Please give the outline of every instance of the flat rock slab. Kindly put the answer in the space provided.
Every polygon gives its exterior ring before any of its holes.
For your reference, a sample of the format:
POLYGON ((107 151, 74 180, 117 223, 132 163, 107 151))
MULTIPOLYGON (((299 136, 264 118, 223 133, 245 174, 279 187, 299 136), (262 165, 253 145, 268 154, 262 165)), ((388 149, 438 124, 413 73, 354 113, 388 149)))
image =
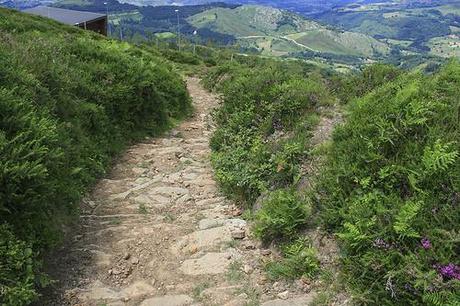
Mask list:
POLYGON ((155 290, 152 286, 143 281, 136 282, 120 291, 106 286, 100 281, 95 281, 88 291, 87 289, 78 296, 85 301, 115 300, 126 298, 134 298, 145 295, 151 294, 155 290))
POLYGON ((204 219, 200 220, 199 225, 200 230, 203 230, 217 227, 225 225, 233 227, 241 228, 245 228, 247 224, 248 223, 244 220, 240 219, 204 219))
POLYGON ((149 196, 155 195, 158 194, 163 195, 167 197, 171 197, 175 198, 179 196, 182 196, 186 194, 189 194, 189 190, 184 188, 178 187, 174 187, 164 186, 162 187, 155 187, 149 190, 148 192, 149 196))
POLYGON ((167 296, 156 297, 145 300, 139 305, 141 306, 187 306, 192 304, 193 303, 193 299, 186 295, 165 295, 167 296))
POLYGON ((314 295, 310 295, 306 296, 299 297, 283 300, 279 299, 265 302, 260 305, 263 306, 306 306, 310 304, 313 300, 314 295))
POLYGON ((221 274, 225 272, 229 266, 231 257, 229 253, 208 253, 202 257, 198 259, 191 259, 184 261, 180 268, 183 273, 189 275, 203 275, 208 274, 212 275, 221 274))
POLYGON ((191 247, 196 249, 196 250, 213 248, 221 244, 221 243, 228 242, 232 240, 230 228, 223 226, 197 231, 190 234, 184 237, 178 242, 176 246, 173 250, 175 252, 182 250, 186 250, 187 247, 191 247))

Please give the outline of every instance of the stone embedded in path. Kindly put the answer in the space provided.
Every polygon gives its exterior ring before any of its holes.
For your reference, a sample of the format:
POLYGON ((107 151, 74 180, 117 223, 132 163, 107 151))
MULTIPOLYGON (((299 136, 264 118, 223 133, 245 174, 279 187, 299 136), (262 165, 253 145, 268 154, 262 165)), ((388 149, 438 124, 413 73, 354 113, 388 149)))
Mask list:
POLYGON ((310 304, 313 300, 314 296, 310 294, 310 295, 299 297, 288 299, 283 299, 285 300, 280 299, 269 301, 266 302, 261 304, 261 306, 305 306, 310 304))
POLYGON ((175 197, 182 196, 186 194, 189 194, 189 190, 184 188, 178 187, 174 187, 165 186, 161 187, 155 187, 149 190, 149 195, 160 194, 169 197, 175 197))
POLYGON ((121 293, 118 292, 114 290, 103 286, 103 285, 100 281, 96 281, 96 283, 90 288, 78 294, 79 299, 83 301, 93 301, 104 300, 113 299, 111 300, 121 299, 122 297, 121 293))
POLYGON ((197 249, 207 249, 215 247, 223 243, 228 242, 232 240, 231 235, 230 229, 224 225, 220 227, 216 227, 204 230, 197 231, 183 237, 175 246, 174 251, 178 251, 186 249, 188 245, 188 247, 193 247, 197 249))
POLYGON ((237 228, 245 228, 247 224, 248 223, 244 220, 240 219, 203 219, 199 221, 199 227, 202 231, 203 230, 216 227, 225 225, 237 228))
POLYGON ((95 257, 95 261, 96 265, 101 267, 108 266, 111 264, 111 260, 112 256, 102 251, 98 250, 89 250, 89 252, 93 253, 95 257))
POLYGON ((187 306, 192 304, 193 303, 193 299, 186 295, 165 295, 167 296, 156 297, 145 300, 139 305, 141 306, 187 306))
POLYGON ((136 204, 141 204, 149 206, 163 206, 168 204, 171 202, 169 198, 158 194, 152 194, 154 195, 146 194, 142 194, 133 199, 136 204))
POLYGON ((122 296, 123 296, 127 298, 131 298, 149 294, 153 292, 154 288, 150 285, 144 281, 138 281, 126 288, 121 291, 122 296))
MULTIPOLYGON (((232 285, 230 286, 214 287, 208 288, 203 291, 200 296, 201 300, 206 301, 210 305, 225 305, 227 301, 233 300, 235 296, 236 292, 242 291, 242 285, 232 285)), ((247 304, 245 303, 239 305, 244 306, 247 304)))
POLYGON ((209 274, 213 275, 220 274, 224 273, 227 269, 231 261, 231 255, 228 253, 208 253, 202 257, 198 259, 191 259, 184 261, 180 268, 183 273, 189 275, 202 275, 209 274))
POLYGON ((142 184, 132 188, 124 192, 115 194, 109 196, 109 199, 114 201, 119 200, 125 200, 131 193, 142 190, 152 185, 153 184, 160 182, 162 178, 162 176, 157 176, 142 184))
POLYGON ((105 285, 99 281, 95 281, 88 290, 86 290, 79 294, 79 298, 85 301, 113 300, 118 300, 127 298, 130 299, 150 294, 155 290, 152 286, 143 281, 139 281, 121 290, 117 290, 109 287, 105 285))

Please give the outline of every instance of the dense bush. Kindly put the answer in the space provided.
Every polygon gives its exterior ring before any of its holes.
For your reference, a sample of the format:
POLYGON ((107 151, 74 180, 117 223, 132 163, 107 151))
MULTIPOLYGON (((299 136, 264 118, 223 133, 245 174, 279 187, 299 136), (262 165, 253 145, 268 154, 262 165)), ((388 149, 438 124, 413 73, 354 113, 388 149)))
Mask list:
POLYGON ((335 79, 337 83, 337 92, 342 103, 345 104, 354 99, 354 98, 358 98, 383 85, 396 79, 403 71, 391 65, 383 64, 375 64, 366 67, 358 73, 347 77, 338 77, 335 79))
POLYGON ((297 62, 279 62, 271 60, 248 57, 238 59, 229 64, 220 65, 210 70, 204 82, 208 87, 219 91, 223 97, 222 105, 216 112, 214 117, 217 128, 211 140, 212 160, 216 175, 225 193, 254 212, 254 234, 266 243, 270 243, 274 240, 285 243, 281 248, 281 258, 266 264, 267 275, 272 279, 286 278, 313 277, 320 267, 314 250, 306 240, 298 237, 301 231, 311 219, 311 206, 305 197, 296 191, 295 187, 300 178, 302 166, 307 159, 312 148, 310 142, 313 130, 319 122, 319 110, 335 103, 335 98, 330 93, 328 85, 333 83, 323 77, 323 72, 297 62))
POLYGON ((39 18, 0 8, 0 256, 0 287, 1 301, 16 301, 18 305, 32 300, 34 296, 34 284, 40 283, 37 257, 40 250, 54 245, 59 241, 61 224, 76 211, 78 201, 88 186, 104 173, 112 157, 131 141, 163 131, 170 126, 170 118, 180 118, 190 110, 189 98, 184 83, 157 54, 122 43, 106 40, 101 36, 39 18))
POLYGON ((439 73, 429 77, 416 74, 402 75, 351 104, 346 123, 335 131, 326 169, 321 180, 319 207, 326 227, 337 232, 342 243, 344 268, 351 285, 356 292, 356 301, 363 304, 380 305, 457 305, 460 300, 460 246, 459 242, 460 198, 460 136, 459 113, 460 63, 452 62, 439 73))
POLYGON ((216 175, 225 191, 237 200, 250 206, 262 192, 288 186, 298 179, 300 161, 306 157, 312 129, 318 122, 317 108, 334 101, 320 76, 312 72, 304 71, 301 65, 294 69, 289 63, 279 63, 257 64, 257 70, 247 65, 219 66, 210 72, 207 84, 216 84, 223 96, 223 104, 214 116, 218 127, 211 140, 211 146, 214 151, 212 160, 216 170, 216 175))
MULTIPOLYGON (((327 152, 326 164, 316 188, 318 192, 310 198, 316 203, 314 213, 318 213, 326 229, 336 233, 342 246, 343 266, 357 304, 382 305, 456 305, 460 299, 460 270, 458 222, 460 218, 460 149, 459 112, 460 64, 453 62, 435 75, 409 74, 388 65, 374 65, 353 76, 327 78, 295 67, 286 74, 282 64, 252 62, 220 66, 211 70, 205 83, 223 93, 223 104, 215 116, 217 129, 212 140, 213 164, 224 191, 250 206, 258 198, 262 204, 255 216, 255 234, 267 242, 277 238, 293 240, 312 217, 307 203, 288 189, 298 181, 299 166, 308 155, 311 132, 318 120, 317 108, 334 99, 329 90, 338 95, 344 104, 349 103, 346 122, 335 131, 332 144, 324 148, 327 152)), ((313 251, 302 251, 296 240, 281 248, 283 259, 267 264, 267 270, 271 278, 295 278, 316 270, 313 251)))

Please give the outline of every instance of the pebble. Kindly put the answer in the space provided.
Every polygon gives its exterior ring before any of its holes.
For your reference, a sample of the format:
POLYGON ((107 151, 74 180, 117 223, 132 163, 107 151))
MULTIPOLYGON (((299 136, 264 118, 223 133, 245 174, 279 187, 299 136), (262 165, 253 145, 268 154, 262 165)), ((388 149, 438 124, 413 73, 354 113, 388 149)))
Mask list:
POLYGON ((252 266, 246 264, 245 266, 244 264, 243 271, 247 274, 251 274, 254 270, 252 266))
POLYGON ((289 291, 285 291, 280 293, 276 296, 279 298, 283 300, 284 300, 288 299, 289 295, 289 291))
POLYGON ((234 229, 233 231, 232 229, 231 235, 233 239, 244 239, 246 235, 245 230, 243 229, 234 229))
POLYGON ((251 242, 246 242, 244 246, 246 248, 244 249, 251 250, 255 250, 256 248, 255 244, 254 244, 251 242))
POLYGON ((117 275, 121 273, 119 270, 115 269, 113 269, 112 272, 112 274, 117 275))
POLYGON ((131 261, 132 264, 137 265, 139 263, 139 259, 137 257, 133 257, 131 261))
POLYGON ((269 249, 261 249, 260 252, 261 255, 265 256, 269 256, 271 254, 271 250, 269 249))

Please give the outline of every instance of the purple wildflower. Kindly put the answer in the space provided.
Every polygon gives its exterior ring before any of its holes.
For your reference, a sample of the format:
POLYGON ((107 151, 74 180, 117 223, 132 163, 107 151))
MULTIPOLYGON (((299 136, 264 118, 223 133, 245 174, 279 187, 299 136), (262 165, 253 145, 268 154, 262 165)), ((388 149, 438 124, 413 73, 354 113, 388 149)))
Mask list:
POLYGON ((410 292, 411 293, 416 293, 416 291, 413 286, 408 283, 406 283, 404 287, 406 291, 410 292))
POLYGON ((432 246, 431 241, 427 238, 422 238, 421 240, 421 244, 424 249, 431 249, 432 246))
POLYGON ((389 243, 388 243, 384 240, 380 238, 374 239, 373 246, 380 249, 386 249, 386 250, 390 248, 391 247, 389 243))
POLYGON ((460 280, 460 267, 452 263, 447 264, 449 265, 438 265, 438 270, 441 275, 446 278, 460 280))

